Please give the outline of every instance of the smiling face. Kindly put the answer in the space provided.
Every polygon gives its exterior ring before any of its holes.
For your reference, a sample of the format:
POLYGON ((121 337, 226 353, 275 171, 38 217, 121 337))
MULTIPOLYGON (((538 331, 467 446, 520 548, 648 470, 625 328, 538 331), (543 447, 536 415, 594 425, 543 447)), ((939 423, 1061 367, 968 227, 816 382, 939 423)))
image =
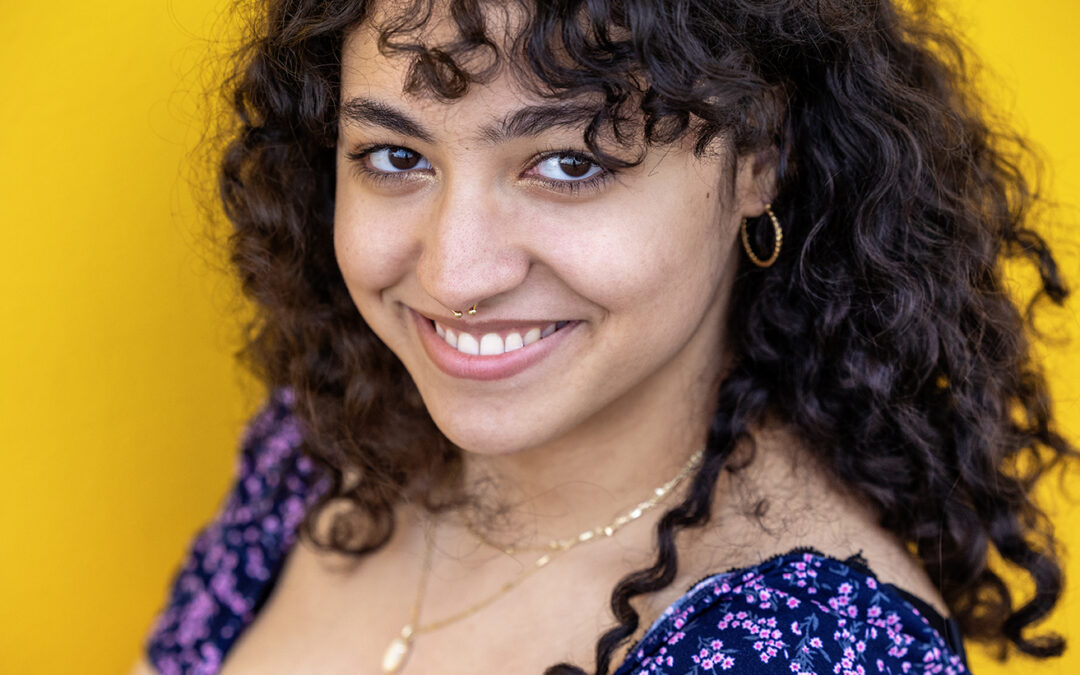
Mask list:
POLYGON ((721 365, 724 310, 737 260, 736 238, 740 217, 760 214, 764 203, 750 162, 723 160, 721 151, 700 160, 686 147, 652 148, 639 166, 611 172, 594 163, 582 139, 589 107, 537 98, 503 76, 451 103, 403 94, 408 59, 380 55, 371 32, 359 28, 346 43, 343 58, 335 222, 335 251, 346 285, 365 321, 401 360, 414 380, 434 421, 450 440, 468 451, 490 454, 512 452, 548 444, 623 434, 627 441, 648 435, 646 428, 684 423, 691 401, 707 399, 721 365))

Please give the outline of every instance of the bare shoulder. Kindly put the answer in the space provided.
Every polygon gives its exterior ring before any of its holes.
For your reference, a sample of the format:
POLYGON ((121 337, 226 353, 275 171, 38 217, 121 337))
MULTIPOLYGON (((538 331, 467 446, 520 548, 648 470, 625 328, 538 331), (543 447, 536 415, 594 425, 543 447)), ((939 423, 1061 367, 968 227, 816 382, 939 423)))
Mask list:
POLYGON ((797 548, 810 547, 841 560, 859 553, 879 579, 920 596, 945 616, 948 608, 921 565, 902 542, 879 525, 879 515, 862 500, 847 490, 794 436, 772 429, 757 436, 757 452, 737 472, 727 474, 718 490, 715 522, 725 524, 713 539, 714 548, 726 562, 719 568, 732 568, 756 564, 774 555, 786 553, 797 548))
POLYGON ((158 673, 150 663, 145 656, 142 656, 130 672, 129 675, 158 675, 158 673))

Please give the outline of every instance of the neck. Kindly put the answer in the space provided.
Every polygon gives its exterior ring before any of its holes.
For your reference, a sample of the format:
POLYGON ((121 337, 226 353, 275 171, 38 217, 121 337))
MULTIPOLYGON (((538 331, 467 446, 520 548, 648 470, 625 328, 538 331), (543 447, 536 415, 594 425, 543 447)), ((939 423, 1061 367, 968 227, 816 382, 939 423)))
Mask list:
MULTIPOLYGON (((705 443, 706 430, 713 411, 712 378, 695 377, 693 382, 683 379, 642 388, 633 400, 618 400, 594 419, 565 436, 543 445, 504 455, 467 455, 466 484, 473 506, 463 511, 462 518, 495 540, 514 546, 536 546, 554 539, 564 539, 607 524, 654 495, 654 491, 678 475, 705 443), (701 401, 695 409, 688 408, 687 401, 701 401)), ((679 499, 681 494, 669 494, 656 511, 654 518, 679 499)))

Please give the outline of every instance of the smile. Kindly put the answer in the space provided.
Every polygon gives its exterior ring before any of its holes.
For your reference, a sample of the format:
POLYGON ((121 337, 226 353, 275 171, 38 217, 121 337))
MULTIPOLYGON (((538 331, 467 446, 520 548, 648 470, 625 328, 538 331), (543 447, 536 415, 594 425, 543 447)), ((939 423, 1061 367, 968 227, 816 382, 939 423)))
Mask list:
POLYGON ((509 331, 484 333, 478 338, 470 333, 442 326, 438 321, 432 321, 436 334, 449 346, 464 354, 478 356, 496 356, 521 349, 547 338, 570 322, 563 321, 509 331))
POLYGON ((568 346, 576 343, 577 330, 584 322, 579 320, 551 321, 523 319, 508 319, 474 323, 436 320, 413 310, 412 314, 422 347, 432 364, 445 373, 453 377, 471 380, 490 381, 511 378, 549 362, 559 354, 566 354, 568 346))

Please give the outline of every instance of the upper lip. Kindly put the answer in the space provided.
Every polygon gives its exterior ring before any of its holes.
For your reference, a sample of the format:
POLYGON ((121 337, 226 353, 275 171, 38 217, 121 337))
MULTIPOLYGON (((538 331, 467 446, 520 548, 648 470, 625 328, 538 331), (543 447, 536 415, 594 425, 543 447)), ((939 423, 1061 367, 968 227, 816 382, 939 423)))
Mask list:
POLYGON ((464 316, 460 319, 452 317, 437 316, 414 309, 413 311, 426 319, 437 323, 444 328, 452 329, 458 332, 463 332, 478 335, 516 329, 537 327, 542 328, 551 324, 567 321, 567 319, 507 318, 498 318, 479 320, 467 320, 464 316))

